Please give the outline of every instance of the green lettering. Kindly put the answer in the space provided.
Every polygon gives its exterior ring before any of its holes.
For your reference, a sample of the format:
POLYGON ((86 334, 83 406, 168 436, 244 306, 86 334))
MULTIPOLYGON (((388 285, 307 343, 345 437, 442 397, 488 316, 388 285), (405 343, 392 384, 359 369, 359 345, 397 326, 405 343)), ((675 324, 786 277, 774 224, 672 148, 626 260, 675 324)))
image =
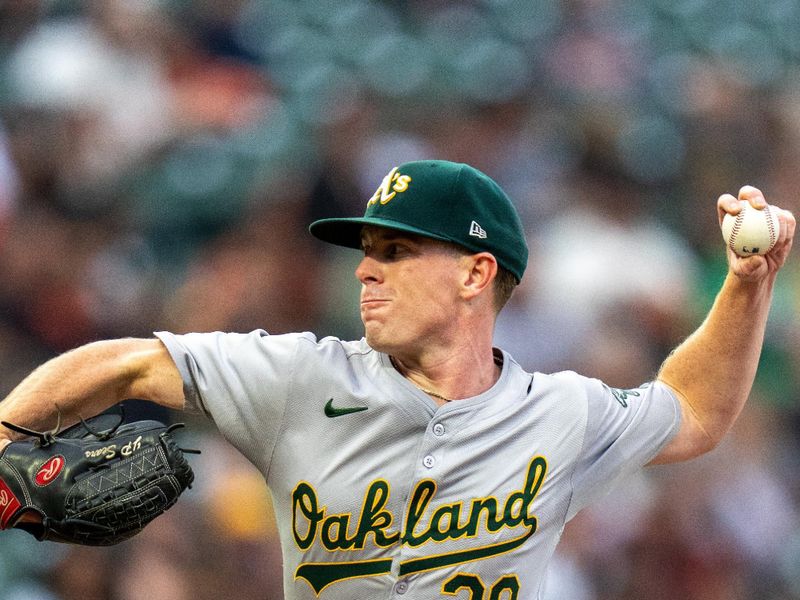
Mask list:
POLYGON ((388 483, 382 480, 376 480, 369 487, 365 496, 357 530, 354 540, 354 548, 359 549, 364 548, 367 536, 372 532, 377 546, 387 547, 397 542, 400 536, 399 532, 387 535, 385 530, 391 526, 393 519, 392 514, 388 511, 384 510, 390 496, 388 483))
POLYGON ((467 562, 472 562, 485 559, 512 551, 521 546, 535 533, 535 529, 531 529, 519 537, 506 542, 448 553, 411 559, 400 563, 399 576, 404 576, 419 572, 446 567, 467 562))
POLYGON ((481 512, 485 510, 486 514, 486 529, 491 532, 495 532, 502 528, 504 524, 502 519, 498 520, 496 518, 498 511, 497 499, 491 497, 485 498, 473 499, 469 522, 467 528, 471 537, 477 535, 481 512))
MULTIPOLYGON (((392 526, 393 516, 386 508, 391 490, 384 480, 373 481, 366 491, 356 533, 353 538, 347 538, 351 514, 334 514, 326 517, 324 508, 320 509, 315 489, 307 482, 300 482, 293 492, 293 536, 299 548, 304 551, 311 547, 319 529, 322 546, 329 550, 351 550, 364 548, 371 533, 377 546, 388 547, 399 541, 412 547, 420 546, 429 541, 441 542, 450 539, 479 536, 484 516, 483 530, 493 533, 505 527, 512 529, 524 524, 526 530, 511 540, 456 551, 410 559, 400 563, 398 575, 402 577, 416 573, 485 559, 513 551, 522 546, 538 529, 538 519, 531 510, 545 479, 548 466, 545 457, 537 456, 530 461, 523 486, 509 494, 501 511, 496 497, 472 499, 468 521, 462 525, 463 503, 459 502, 439 506, 434 510, 425 531, 416 531, 425 516, 438 490, 435 481, 428 479, 417 482, 409 500, 405 527, 402 533, 388 534, 386 530, 392 526)), ((328 585, 341 580, 390 574, 392 559, 382 558, 362 561, 300 564, 294 578, 306 580, 317 595, 328 585)), ((491 587, 491 600, 516 600, 519 594, 519 582, 515 575, 505 575, 491 587)), ((472 593, 480 591, 465 578, 453 578, 447 581, 445 593, 457 593, 459 589, 468 589, 472 593)))
POLYGON ((421 519, 434 495, 436 490, 436 483, 432 480, 422 480, 415 486, 410 499, 405 531, 403 536, 402 541, 410 546, 415 547, 423 544, 430 539, 430 530, 418 536, 414 532, 415 527, 421 519))
POLYGON ((322 546, 329 550, 348 550, 354 548, 354 541, 346 536, 349 524, 349 514, 338 514, 327 517, 323 522, 320 534, 322 546))
POLYGON ((538 525, 538 519, 530 513, 530 508, 538 494, 546 475, 547 463, 543 457, 539 456, 531 460, 526 476, 526 480, 522 490, 511 493, 505 503, 503 520, 508 527, 514 527, 522 523, 535 529, 538 525), (518 508, 515 513, 515 504, 518 508))
POLYGON ((305 579, 317 595, 329 585, 342 580, 390 574, 392 563, 392 559, 376 559, 363 561, 349 562, 319 563, 310 563, 302 564, 295 570, 295 579, 305 579))
POLYGON ((485 587, 480 579, 477 575, 468 573, 458 573, 443 583, 442 590, 443 594, 454 596, 461 590, 467 590, 469 593, 469 600, 482 600, 485 592, 485 587))
POLYGON ((449 538, 453 539, 457 539, 466 535, 467 529, 458 526, 461 509, 461 502, 448 505, 444 505, 438 508, 433 514, 428 531, 430 538, 438 542, 443 541, 449 538))
POLYGON ((310 548, 316 535, 317 525, 324 516, 324 512, 318 509, 318 503, 315 491, 311 485, 305 482, 299 482, 292 494, 293 504, 293 533, 295 541, 300 549, 305 550, 310 548), (298 519, 299 513, 308 521, 308 527, 305 537, 298 532, 298 519))
POLYGON ((506 596, 507 600, 517 600, 519 596, 520 586, 519 581, 516 575, 506 575, 494 583, 490 591, 489 600, 501 600, 501 595, 505 592, 507 592, 506 596))

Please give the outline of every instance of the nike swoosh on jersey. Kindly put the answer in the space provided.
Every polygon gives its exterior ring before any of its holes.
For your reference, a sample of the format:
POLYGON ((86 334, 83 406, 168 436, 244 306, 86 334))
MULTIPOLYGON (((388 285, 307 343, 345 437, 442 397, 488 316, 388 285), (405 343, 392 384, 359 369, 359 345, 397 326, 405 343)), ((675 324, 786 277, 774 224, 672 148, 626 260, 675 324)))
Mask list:
POLYGON ((333 418, 345 415, 359 412, 367 410, 369 408, 364 406, 354 407, 343 407, 339 408, 333 406, 333 398, 330 398, 325 405, 324 410, 326 417, 333 418))

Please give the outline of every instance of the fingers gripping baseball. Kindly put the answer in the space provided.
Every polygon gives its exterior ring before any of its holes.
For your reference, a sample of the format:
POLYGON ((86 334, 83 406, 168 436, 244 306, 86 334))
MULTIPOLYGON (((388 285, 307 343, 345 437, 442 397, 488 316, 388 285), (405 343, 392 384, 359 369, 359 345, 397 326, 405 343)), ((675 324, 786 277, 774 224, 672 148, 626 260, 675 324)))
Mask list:
POLYGON ((761 191, 753 186, 744 186, 739 190, 738 197, 728 194, 720 196, 717 203, 719 221, 728 249, 727 253, 731 271, 737 276, 746 281, 756 281, 776 272, 782 267, 786 260, 792 245, 796 224, 793 214, 774 205, 769 205, 761 191))

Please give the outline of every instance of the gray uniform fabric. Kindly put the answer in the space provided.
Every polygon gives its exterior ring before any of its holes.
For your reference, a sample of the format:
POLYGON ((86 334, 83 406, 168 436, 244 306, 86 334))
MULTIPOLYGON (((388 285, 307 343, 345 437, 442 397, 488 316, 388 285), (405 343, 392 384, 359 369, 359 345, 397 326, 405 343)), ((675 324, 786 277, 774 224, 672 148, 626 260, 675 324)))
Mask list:
POLYGON ((484 394, 439 406, 394 369, 387 355, 372 350, 365 341, 319 340, 311 333, 272 336, 261 330, 245 334, 215 333, 178 335, 158 332, 182 374, 187 401, 209 415, 224 436, 262 472, 272 492, 284 558, 284 593, 287 600, 330 599, 540 598, 547 565, 567 521, 590 502, 651 460, 679 429, 681 409, 670 389, 657 382, 632 390, 618 390, 572 372, 528 374, 505 352, 500 380, 484 394))

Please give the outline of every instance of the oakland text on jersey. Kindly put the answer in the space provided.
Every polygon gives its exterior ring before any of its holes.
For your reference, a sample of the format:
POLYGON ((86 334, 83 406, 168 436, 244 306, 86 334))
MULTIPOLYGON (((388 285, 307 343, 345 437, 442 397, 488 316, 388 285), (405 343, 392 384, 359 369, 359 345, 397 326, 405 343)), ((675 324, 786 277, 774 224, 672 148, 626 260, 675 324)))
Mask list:
MULTIPOLYGON (((348 513, 330 513, 312 485, 306 482, 299 482, 292 493, 294 541, 301 550, 307 551, 317 543, 328 551, 356 551, 364 548, 371 533, 375 546, 387 548, 398 544, 416 548, 432 542, 473 538, 479 540, 481 531, 494 533, 504 529, 521 531, 506 541, 457 551, 413 558, 400 563, 399 576, 488 558, 509 552, 519 547, 537 531, 538 519, 532 513, 532 506, 546 477, 547 460, 538 455, 530 461, 523 485, 509 494, 502 506, 498 499, 491 496, 474 498, 470 501, 435 505, 437 483, 430 479, 421 480, 414 486, 407 503, 404 525, 401 531, 390 531, 394 517, 386 508, 390 493, 389 484, 380 478, 367 486, 355 529, 351 530, 352 515, 348 513)), ((295 579, 304 578, 317 594, 327 586, 340 580, 387 574, 391 571, 392 559, 387 555, 386 559, 300 564, 295 573, 295 579)))

